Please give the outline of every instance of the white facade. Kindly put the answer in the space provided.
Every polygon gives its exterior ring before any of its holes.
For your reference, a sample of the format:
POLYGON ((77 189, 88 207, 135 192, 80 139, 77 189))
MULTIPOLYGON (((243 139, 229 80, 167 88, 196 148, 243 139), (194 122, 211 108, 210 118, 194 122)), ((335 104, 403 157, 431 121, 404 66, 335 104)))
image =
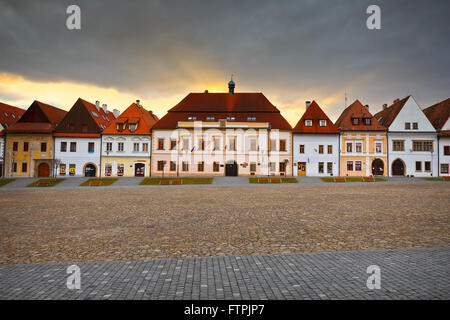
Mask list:
POLYGON ((86 166, 95 167, 95 176, 99 176, 100 160, 100 150, 101 138, 61 137, 55 137, 55 159, 59 159, 61 162, 57 174, 58 177, 85 176, 86 170, 86 166), (88 148, 91 143, 91 149, 88 148), (64 143, 65 145, 65 152, 64 149, 64 143))
POLYGON ((108 167, 111 168, 110 176, 114 177, 121 176, 127 177, 138 176, 140 171, 146 177, 150 176, 151 139, 151 135, 118 135, 102 135, 102 176, 108 176, 108 167))
POLYGON ((394 171, 393 167, 395 161, 399 160, 403 163, 404 169, 404 176, 427 177, 438 175, 438 153, 437 134, 435 129, 414 99, 410 96, 388 129, 388 147, 389 169, 389 176, 394 176, 394 171), (431 151, 428 146, 422 147, 423 144, 432 145, 431 151), (419 144, 419 148, 413 146, 419 144))
POLYGON ((184 123, 180 122, 179 129, 171 130, 153 130, 152 155, 152 175, 157 176, 171 176, 187 176, 191 175, 204 176, 226 176, 226 164, 237 165, 237 175, 243 176, 292 175, 291 136, 291 131, 269 130, 269 123, 230 123, 220 129, 218 123, 198 124, 199 128, 193 128, 193 123, 185 123, 189 127, 183 128, 184 123), (171 150, 171 141, 177 146, 171 150), (200 141, 205 144, 202 150, 200 141), (162 168, 160 162, 164 162, 162 168))
POLYGON ((301 175, 301 170, 298 170, 302 164, 306 166, 306 176, 339 176, 339 134, 299 134, 293 133, 293 163, 294 161, 293 175, 296 176, 301 175), (331 169, 329 166, 331 163, 331 169))
MULTIPOLYGON (((450 137, 448 136, 443 136, 439 137, 439 175, 442 176, 450 176, 450 156, 449 152, 450 146, 450 137), (445 150, 447 149, 447 155, 445 151, 445 150)), ((444 125, 441 130, 442 131, 450 131, 450 119, 449 117, 444 125)))

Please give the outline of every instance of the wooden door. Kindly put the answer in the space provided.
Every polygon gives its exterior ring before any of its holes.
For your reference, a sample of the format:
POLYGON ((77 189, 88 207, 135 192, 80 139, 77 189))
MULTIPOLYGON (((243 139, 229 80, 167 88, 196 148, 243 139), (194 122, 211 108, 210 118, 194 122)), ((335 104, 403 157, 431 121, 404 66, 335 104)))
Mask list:
POLYGON ((404 166, 403 162, 399 159, 398 159, 394 161, 392 165, 392 174, 395 176, 404 176, 404 166))
POLYGON ((38 177, 49 177, 50 170, 49 169, 49 165, 46 163, 40 163, 38 167, 38 177))
POLYGON ((298 162, 298 175, 301 176, 305 176, 306 174, 306 162, 298 162))
POLYGON ((227 163, 225 169, 225 175, 228 176, 236 176, 238 175, 237 164, 238 163, 234 162, 232 163, 227 163))

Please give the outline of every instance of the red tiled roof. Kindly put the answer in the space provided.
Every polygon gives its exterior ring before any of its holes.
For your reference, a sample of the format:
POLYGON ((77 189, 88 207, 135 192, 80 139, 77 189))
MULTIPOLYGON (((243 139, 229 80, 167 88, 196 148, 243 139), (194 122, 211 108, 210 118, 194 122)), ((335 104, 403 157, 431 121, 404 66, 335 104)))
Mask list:
POLYGON ((113 120, 114 122, 115 118, 112 111, 110 111, 106 114, 101 106, 98 111, 96 105, 89 102, 83 99, 79 98, 78 100, 80 100, 88 111, 97 124, 102 130, 110 125, 113 120), (99 116, 97 117, 92 113, 94 112, 99 116))
POLYGON ((133 103, 116 119, 104 130, 103 130, 102 134, 131 134, 138 135, 149 134, 152 127, 157 121, 152 117, 150 112, 145 109, 141 106, 139 106, 135 103, 133 103), (123 122, 132 123, 136 123, 137 119, 139 122, 136 131, 132 132, 129 131, 129 125, 127 125, 125 130, 121 131, 117 131, 117 123, 125 123, 123 122))
POLYGON ((396 102, 395 102, 390 106, 383 110, 375 114, 374 116, 379 122, 381 124, 386 127, 389 127, 392 123, 407 101, 410 97, 411 96, 408 96, 396 102))
POLYGON ((293 130, 293 133, 313 133, 326 134, 339 133, 337 128, 320 107, 314 100, 307 109, 293 130), (319 120, 327 120, 327 125, 323 127, 319 125, 319 120), (312 126, 305 126, 305 120, 312 120, 312 126))
POLYGON ((67 113, 67 111, 63 110, 41 102, 35 100, 31 105, 24 113, 20 119, 13 125, 5 130, 8 133, 50 133, 54 130, 57 125, 64 117, 67 113))
POLYGON ((17 122, 12 126, 4 130, 5 132, 10 133, 51 133, 54 129, 54 125, 53 127, 51 123, 45 122, 17 122))
POLYGON ((446 130, 444 131, 440 131, 438 135, 442 137, 442 136, 449 137, 450 137, 450 130, 446 130))
POLYGON ((278 109, 261 93, 236 93, 232 94, 226 93, 190 93, 178 104, 169 110, 169 112, 278 112, 278 109))
POLYGON ((53 136, 66 137, 100 137, 101 135, 102 134, 88 133, 54 133, 53 136))
POLYGON ((20 108, 16 107, 0 102, 0 123, 4 128, 9 127, 15 123, 25 112, 25 110, 20 108))
POLYGON ((450 116, 450 98, 447 98, 447 99, 433 105, 423 110, 423 111, 430 121, 434 127, 438 130, 442 129, 442 128, 449 118, 450 116))
POLYGON ((359 100, 357 100, 344 110, 338 119, 335 124, 338 129, 342 131, 386 131, 386 128, 378 122, 368 110, 365 106, 363 106, 359 100), (371 121, 371 125, 365 125, 361 119, 370 117, 371 121), (359 118, 360 120, 359 125, 353 125, 352 120, 354 118, 359 118))
POLYGON ((149 112, 151 117, 156 121, 160 120, 159 119, 154 113, 153 115, 153 112, 149 110, 148 112, 149 112))
POLYGON ((279 111, 262 93, 235 93, 231 95, 227 93, 190 93, 179 103, 168 111, 168 113, 157 122, 152 129, 175 129, 179 121, 190 121, 187 117, 196 117, 196 121, 207 121, 206 117, 213 117, 216 122, 220 119, 225 119, 228 117, 234 117, 236 122, 249 122, 248 117, 254 117, 257 119, 251 122, 269 122, 272 129, 280 129, 291 130, 292 128, 279 111))
POLYGON ((56 125, 62 120, 67 113, 67 111, 58 108, 41 102, 39 101, 35 101, 39 106, 46 116, 51 124, 56 125))

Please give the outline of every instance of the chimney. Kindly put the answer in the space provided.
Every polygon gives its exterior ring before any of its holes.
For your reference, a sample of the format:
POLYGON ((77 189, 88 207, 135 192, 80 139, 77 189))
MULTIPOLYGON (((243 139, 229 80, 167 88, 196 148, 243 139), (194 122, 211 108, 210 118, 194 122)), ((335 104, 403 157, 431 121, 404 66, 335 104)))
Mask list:
POLYGON ((383 104, 383 110, 387 109, 387 104, 383 104))
POLYGON ((113 114, 115 118, 119 118, 117 117, 120 115, 120 111, 117 109, 113 109, 113 114))
POLYGON ((205 89, 204 93, 208 93, 210 91, 206 90, 205 89))
POLYGON ((366 103, 365 107, 368 111, 369 109, 369 105, 367 104, 366 103))
POLYGON ((136 100, 136 104, 139 108, 141 105, 140 104, 140 100, 136 100))
POLYGON ((107 114, 108 114, 107 105, 108 104, 103 104, 102 107, 104 113, 107 114))
POLYGON ((394 100, 394 103, 396 103, 400 101, 400 99, 398 98, 394 100))
POLYGON ((306 106, 305 110, 307 110, 309 107, 311 103, 311 101, 307 101, 305 102, 306 106))
POLYGON ((95 103, 96 108, 99 113, 100 110, 100 101, 97 100, 95 103))

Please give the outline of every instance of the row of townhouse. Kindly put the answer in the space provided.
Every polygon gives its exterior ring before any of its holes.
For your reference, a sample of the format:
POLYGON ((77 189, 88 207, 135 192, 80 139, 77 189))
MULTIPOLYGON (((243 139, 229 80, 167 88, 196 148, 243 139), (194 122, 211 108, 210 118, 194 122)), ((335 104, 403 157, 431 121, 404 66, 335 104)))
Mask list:
POLYGON ((306 110, 293 129, 275 106, 261 93, 234 93, 235 83, 230 80, 228 93, 190 93, 160 119, 142 106, 138 100, 119 115, 117 109, 112 112, 98 102, 94 104, 79 98, 68 112, 35 100, 27 111, 0 103, 1 146, 1 174, 10 177, 83 176, 111 177, 150 176, 247 176, 251 175, 322 176, 428 176, 449 175, 450 153, 450 98, 422 110, 412 96, 395 100, 391 106, 383 105, 383 110, 372 116, 368 107, 357 100, 345 109, 336 122, 332 122, 316 102, 306 102, 306 110))

